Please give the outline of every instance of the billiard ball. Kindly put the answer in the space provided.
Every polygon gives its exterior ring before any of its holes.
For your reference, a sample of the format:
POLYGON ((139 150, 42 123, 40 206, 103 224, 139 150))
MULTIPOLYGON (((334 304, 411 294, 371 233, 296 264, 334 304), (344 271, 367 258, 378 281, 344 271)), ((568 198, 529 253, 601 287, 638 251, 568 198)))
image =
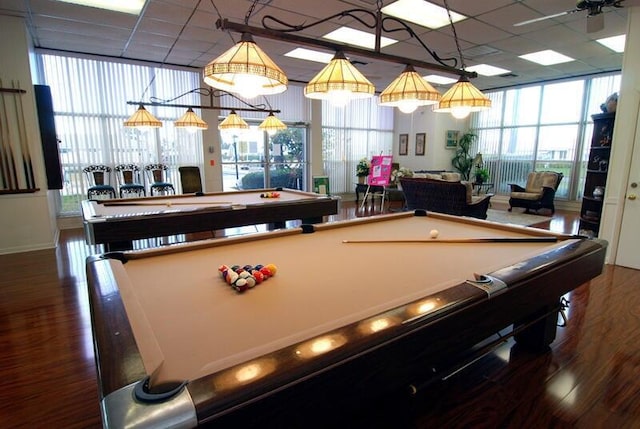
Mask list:
POLYGON ((438 237, 439 233, 440 232, 436 229, 432 229, 430 232, 430 237, 434 239, 438 237))

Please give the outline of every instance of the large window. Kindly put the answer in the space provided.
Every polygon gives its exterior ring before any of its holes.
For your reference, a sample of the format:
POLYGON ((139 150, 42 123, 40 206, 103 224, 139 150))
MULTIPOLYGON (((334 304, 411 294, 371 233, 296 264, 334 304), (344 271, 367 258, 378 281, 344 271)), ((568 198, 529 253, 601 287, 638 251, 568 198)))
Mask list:
POLYGON ((311 113, 311 101, 303 95, 303 86, 290 85, 284 93, 259 98, 243 100, 236 97, 223 97, 220 102, 224 106, 231 108, 247 107, 247 103, 257 107, 277 109, 276 116, 288 125, 286 129, 269 136, 257 126, 263 121, 267 114, 263 112, 249 111, 238 111, 251 128, 235 132, 224 131, 220 132, 221 142, 221 154, 223 190, 228 191, 269 187, 285 187, 294 189, 311 190, 308 181, 310 173, 308 129, 311 113))
POLYGON ((289 125, 287 129, 278 132, 271 136, 259 129, 257 124, 250 125, 250 129, 241 133, 221 132, 221 144, 223 183, 223 190, 228 191, 277 187, 284 187, 292 189, 309 190, 306 181, 308 168, 307 155, 307 127, 303 125, 289 125))
POLYGON ((393 132, 393 108, 379 106, 377 96, 370 99, 351 101, 346 109, 332 106, 329 102, 323 101, 322 106, 322 114, 323 122, 322 126, 324 171, 329 175, 330 185, 332 192, 339 193, 353 192, 357 162, 364 157, 370 159, 373 155, 392 154, 393 132))
POLYGON ((619 90, 620 74, 608 75, 491 92, 486 94, 492 99, 492 109, 475 115, 472 119, 472 127, 478 135, 478 152, 482 153, 485 165, 490 171, 491 181, 496 183, 495 191, 500 194, 509 194, 509 183, 525 184, 528 173, 534 170, 550 170, 564 173, 564 178, 556 194, 557 198, 571 200, 580 199, 584 183, 584 176, 592 127, 591 114, 601 113, 600 105, 611 94, 619 90))
MULTIPOLYGON (((125 102, 152 98, 167 99, 199 87, 199 72, 187 71, 44 54, 39 56, 42 66, 44 83, 51 87, 57 135, 58 134, 64 185, 60 193, 60 214, 74 214, 79 211, 80 201, 86 197, 87 183, 82 173, 83 168, 91 164, 105 164, 112 167, 121 163, 134 163, 142 168, 145 164, 161 162, 169 165, 168 181, 179 185, 178 165, 203 165, 201 132, 193 134, 174 128, 173 121, 183 113, 178 109, 170 107, 148 109, 163 122, 163 127, 146 133, 124 127, 123 123, 137 108, 125 102)), ((200 104, 197 95, 180 99, 184 104, 200 104)))

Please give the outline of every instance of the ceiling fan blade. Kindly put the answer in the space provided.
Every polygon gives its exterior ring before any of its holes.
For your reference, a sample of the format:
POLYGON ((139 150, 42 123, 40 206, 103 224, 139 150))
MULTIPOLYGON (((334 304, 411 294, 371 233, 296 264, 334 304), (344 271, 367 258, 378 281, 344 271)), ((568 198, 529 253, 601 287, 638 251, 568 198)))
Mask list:
POLYGON ((513 24, 514 27, 521 26, 537 22, 562 16, 573 13, 579 11, 579 9, 575 9, 567 11, 566 11, 555 14, 545 16, 513 24))
POLYGON ((604 28, 604 13, 600 13, 596 15, 591 15, 587 16, 587 24, 586 22, 587 33, 592 33, 600 31, 604 28))

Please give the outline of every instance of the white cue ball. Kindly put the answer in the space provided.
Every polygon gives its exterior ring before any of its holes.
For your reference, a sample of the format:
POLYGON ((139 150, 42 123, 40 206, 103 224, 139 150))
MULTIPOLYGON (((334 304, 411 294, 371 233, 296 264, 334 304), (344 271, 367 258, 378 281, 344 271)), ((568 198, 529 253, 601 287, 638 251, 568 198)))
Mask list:
POLYGON ((439 233, 440 232, 436 229, 432 229, 430 232, 430 237, 434 239, 438 237, 439 233))

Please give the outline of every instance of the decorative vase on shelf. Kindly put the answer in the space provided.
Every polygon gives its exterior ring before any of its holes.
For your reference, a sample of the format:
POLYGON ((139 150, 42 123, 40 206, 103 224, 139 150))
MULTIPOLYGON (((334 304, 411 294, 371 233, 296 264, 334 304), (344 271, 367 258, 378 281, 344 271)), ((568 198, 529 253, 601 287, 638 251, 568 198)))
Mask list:
POLYGON ((605 189, 603 186, 596 186, 593 191, 593 198, 598 199, 602 199, 604 195, 605 189))
POLYGON ((358 183, 360 184, 364 184, 366 180, 366 176, 358 176, 358 183))

